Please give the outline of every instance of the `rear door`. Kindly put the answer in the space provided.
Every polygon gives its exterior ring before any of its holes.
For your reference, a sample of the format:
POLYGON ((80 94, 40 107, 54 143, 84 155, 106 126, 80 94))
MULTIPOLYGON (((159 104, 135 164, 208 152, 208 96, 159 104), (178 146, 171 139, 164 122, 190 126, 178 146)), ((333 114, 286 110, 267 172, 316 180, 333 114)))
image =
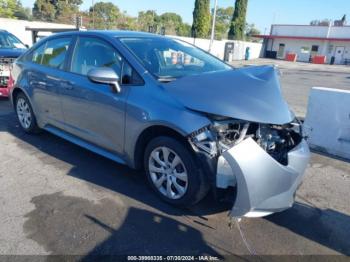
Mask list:
POLYGON ((61 37, 50 40, 44 43, 33 52, 30 58, 32 63, 27 72, 30 86, 32 91, 32 96, 38 119, 42 125, 53 125, 62 129, 63 117, 61 106, 61 101, 59 95, 59 91, 65 81, 67 74, 64 70, 65 63, 72 38, 69 35, 64 37, 61 37))
POLYGON ((65 84, 66 86, 61 90, 62 106, 66 131, 80 138, 114 153, 122 154, 124 142, 124 130, 126 102, 132 78, 132 70, 128 63, 122 58, 117 50, 108 42, 100 38, 84 36, 80 36, 77 40, 71 60, 69 81, 65 84), (106 84, 93 83, 88 79, 87 74, 90 70, 97 67, 109 67, 113 68, 121 79, 121 92, 117 93, 113 92, 110 86, 106 84))

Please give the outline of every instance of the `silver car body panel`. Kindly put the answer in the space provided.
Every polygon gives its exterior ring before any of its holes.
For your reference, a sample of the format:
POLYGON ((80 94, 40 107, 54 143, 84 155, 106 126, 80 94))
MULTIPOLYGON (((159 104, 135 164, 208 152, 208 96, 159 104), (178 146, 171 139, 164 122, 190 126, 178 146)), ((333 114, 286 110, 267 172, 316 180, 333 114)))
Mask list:
POLYGON ((235 217, 250 216, 264 216, 276 212, 285 210, 293 205, 295 192, 300 184, 309 160, 310 152, 307 144, 305 140, 288 153, 288 166, 284 166, 276 161, 257 144, 251 137, 243 141, 229 150, 224 152, 223 156, 232 168, 232 173, 235 177, 237 181, 237 194, 234 206, 232 210, 231 215, 235 217))
POLYGON ((253 122, 281 125, 292 122, 294 117, 282 96, 281 91, 278 73, 274 67, 270 66, 260 66, 258 67, 250 67, 234 70, 223 71, 185 77, 164 85, 165 89, 176 98, 185 106, 190 109, 206 113, 235 118, 253 122))
POLYGON ((237 181, 235 176, 232 171, 232 169, 228 161, 221 155, 218 159, 217 167, 216 182, 216 186, 217 188, 226 189, 229 187, 234 187, 237 185, 237 181))

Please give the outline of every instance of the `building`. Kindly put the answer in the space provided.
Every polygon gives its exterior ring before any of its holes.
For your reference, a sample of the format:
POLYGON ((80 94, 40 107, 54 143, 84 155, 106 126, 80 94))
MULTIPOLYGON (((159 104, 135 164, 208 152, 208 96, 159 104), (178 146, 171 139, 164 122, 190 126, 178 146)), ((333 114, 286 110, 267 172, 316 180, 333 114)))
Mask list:
POLYGON ((304 62, 310 62, 314 56, 325 56, 326 59, 326 63, 345 64, 350 64, 350 26, 342 25, 343 26, 321 25, 272 25, 271 28, 270 35, 257 35, 256 37, 264 38, 264 49, 265 57, 284 59, 286 58, 287 54, 297 54, 297 61, 304 62))
POLYGON ((63 30, 73 30, 77 28, 73 25, 70 25, 53 23, 37 21, 32 21, 20 20, 4 18, 0 18, 0 29, 6 30, 14 35, 18 38, 25 44, 29 46, 33 45, 33 30, 38 30, 37 38, 45 37, 49 35, 54 31, 58 29, 63 30), (41 31, 38 29, 46 29, 41 31))

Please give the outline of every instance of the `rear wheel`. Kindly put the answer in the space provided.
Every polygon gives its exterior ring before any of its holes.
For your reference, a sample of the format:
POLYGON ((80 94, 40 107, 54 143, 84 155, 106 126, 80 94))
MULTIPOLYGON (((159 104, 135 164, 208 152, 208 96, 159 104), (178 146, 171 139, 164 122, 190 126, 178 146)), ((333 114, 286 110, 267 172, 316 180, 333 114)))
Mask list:
POLYGON ((144 159, 144 164, 149 182, 154 191, 165 201, 174 205, 181 206, 190 206, 200 201, 207 194, 209 186, 204 176, 202 171, 196 162, 193 155, 186 146, 182 143, 170 137, 157 137, 150 142, 146 149, 144 159))
POLYGON ((30 133, 36 133, 40 130, 37 124, 35 116, 29 101, 27 97, 22 93, 19 93, 16 98, 16 102, 15 105, 17 117, 22 128, 25 132, 30 133))

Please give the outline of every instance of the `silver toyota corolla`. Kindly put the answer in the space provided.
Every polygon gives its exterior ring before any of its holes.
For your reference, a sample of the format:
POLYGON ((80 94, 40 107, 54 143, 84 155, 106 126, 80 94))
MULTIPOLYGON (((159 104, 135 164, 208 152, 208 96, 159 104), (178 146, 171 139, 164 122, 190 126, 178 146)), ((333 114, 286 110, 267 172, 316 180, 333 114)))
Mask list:
POLYGON ((101 31, 60 33, 44 39, 30 49, 15 62, 10 80, 12 101, 21 126, 28 133, 43 129, 106 157, 133 168, 144 169, 152 188, 164 200, 175 205, 183 206, 196 204, 209 192, 233 192, 232 216, 263 216, 292 207, 296 190, 300 184, 309 159, 309 149, 302 135, 302 127, 288 107, 281 94, 278 73, 275 68, 269 66, 234 69, 211 55, 185 42, 156 35, 133 32, 101 31))

